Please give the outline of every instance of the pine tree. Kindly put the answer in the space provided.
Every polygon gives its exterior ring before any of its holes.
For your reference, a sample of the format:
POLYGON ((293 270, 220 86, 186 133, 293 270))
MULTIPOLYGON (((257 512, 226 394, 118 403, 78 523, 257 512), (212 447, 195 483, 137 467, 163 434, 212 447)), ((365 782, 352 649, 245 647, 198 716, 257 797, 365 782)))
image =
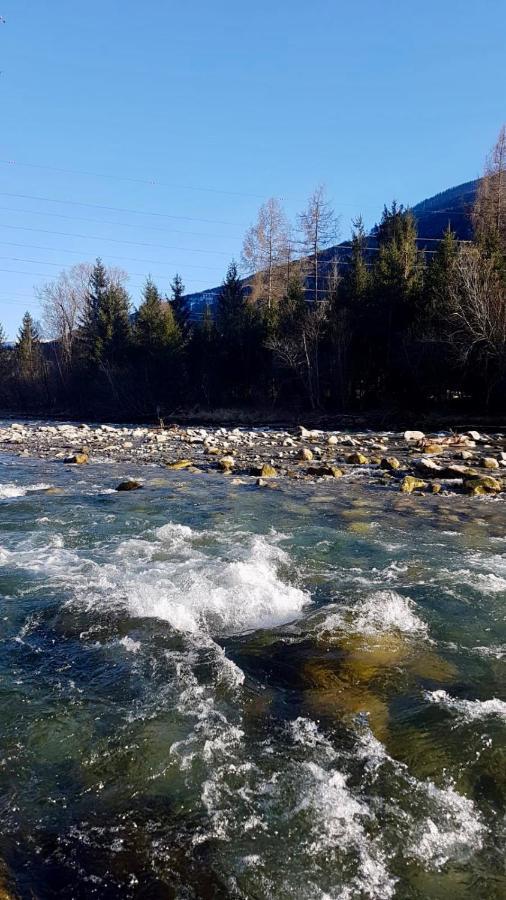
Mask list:
POLYGON ((229 267, 217 301, 216 322, 218 331, 221 336, 231 338, 238 336, 242 328, 244 313, 244 289, 239 277, 236 263, 233 260, 229 267))
POLYGON ((450 287, 453 276, 453 271, 459 248, 458 241, 449 224, 443 237, 440 241, 428 267, 424 295, 425 302, 423 312, 425 319, 424 325, 426 333, 434 333, 445 334, 450 305, 450 287))
POLYGON ((143 293, 143 299, 137 314, 135 326, 135 341, 138 347, 153 357, 158 357, 165 352, 174 352, 180 349, 182 341, 181 333, 176 321, 171 304, 163 300, 155 284, 148 278, 143 293))
POLYGON ((184 294, 185 288, 180 276, 177 272, 171 284, 171 295, 170 302, 176 323, 183 333, 187 331, 189 324, 189 314, 188 305, 184 294))
POLYGON ((367 238, 361 216, 353 221, 353 229, 350 254, 343 280, 342 293, 344 300, 350 304, 363 302, 367 296, 370 285, 370 276, 365 254, 367 238))
POLYGON ((116 283, 110 283, 101 300, 98 316, 98 337, 101 360, 113 364, 120 364, 124 362, 130 345, 131 332, 129 312, 130 302, 128 295, 124 288, 116 283))
POLYGON ((20 377, 24 380, 33 380, 40 376, 41 370, 42 360, 39 328, 28 311, 23 316, 22 324, 19 330, 15 350, 17 366, 20 377))
POLYGON ((86 361, 92 363, 97 363, 101 359, 102 349, 100 338, 99 321, 100 311, 109 286, 109 281, 106 270, 100 258, 97 259, 89 279, 89 288, 84 301, 84 309, 80 325, 80 339, 83 355, 86 361))

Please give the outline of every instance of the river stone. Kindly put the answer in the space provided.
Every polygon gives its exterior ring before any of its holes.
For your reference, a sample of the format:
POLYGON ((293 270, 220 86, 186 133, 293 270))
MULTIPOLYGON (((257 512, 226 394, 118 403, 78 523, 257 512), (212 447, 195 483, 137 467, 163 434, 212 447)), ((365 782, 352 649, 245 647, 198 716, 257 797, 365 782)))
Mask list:
POLYGON ((404 432, 404 440, 408 443, 416 443, 424 440, 425 436, 424 432, 413 430, 415 431, 408 431, 410 430, 404 432))
POLYGON ((364 465, 368 463, 368 460, 366 456, 360 452, 356 452, 352 453, 347 456, 346 461, 348 464, 359 465, 364 465))
POLYGON ((397 458, 393 457, 383 457, 380 461, 379 465, 381 469, 389 471, 393 471, 399 469, 401 464, 397 458))
POLYGON ((401 481, 400 491, 404 493, 412 493, 413 491, 422 490, 426 489, 428 486, 427 482, 410 475, 404 477, 402 483, 401 481))
POLYGON ((137 490, 142 488, 142 484, 138 481, 131 479, 122 482, 116 487, 116 491, 120 492, 137 490))
POLYGON ((479 463, 481 467, 489 469, 494 469, 499 468, 499 464, 498 460, 492 457, 482 457, 479 463))
POLYGON ((87 464, 89 460, 88 454, 83 452, 79 452, 65 458, 64 462, 68 464, 79 464, 77 465, 87 464))
POLYGON ((278 474, 276 470, 272 465, 268 463, 264 463, 263 465, 252 466, 250 470, 250 474, 261 478, 265 478, 274 477, 278 474))
POLYGON ((444 452, 444 448, 440 445, 433 443, 428 442, 423 444, 423 452, 428 455, 439 455, 444 452))
POLYGON ((312 466, 308 467, 307 472, 308 475, 319 477, 330 476, 335 478, 339 478, 343 476, 344 472, 338 467, 331 465, 321 465, 319 466, 312 466))
POLYGON ((472 495, 482 495, 492 493, 497 493, 502 491, 502 484, 498 479, 485 475, 477 475, 465 480, 464 484, 464 488, 466 492, 472 495))
POLYGON ((431 459, 420 458, 413 461, 414 467, 418 472, 426 477, 442 476, 444 469, 431 459))
POLYGON ((187 459, 181 459, 171 463, 166 463, 167 467, 174 470, 182 470, 187 468, 193 465, 192 461, 187 459))

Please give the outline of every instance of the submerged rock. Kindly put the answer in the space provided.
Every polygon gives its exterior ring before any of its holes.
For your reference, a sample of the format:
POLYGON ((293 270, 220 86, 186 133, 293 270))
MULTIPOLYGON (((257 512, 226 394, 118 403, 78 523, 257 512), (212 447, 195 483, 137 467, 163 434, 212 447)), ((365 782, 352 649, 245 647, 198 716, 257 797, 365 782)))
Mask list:
POLYGON ((310 466, 307 470, 307 474, 313 476, 317 477, 330 476, 335 478, 339 478, 343 476, 344 472, 339 467, 332 465, 321 465, 319 466, 310 466))
POLYGON ((87 464, 89 460, 89 455, 84 452, 79 452, 65 458, 64 462, 68 464, 76 464, 78 465, 87 464))
POLYGON ((174 470, 182 470, 187 468, 193 465, 192 461, 187 459, 181 459, 171 463, 166 463, 167 467, 174 470))
POLYGON ((141 489, 144 486, 139 482, 132 479, 127 479, 119 484, 116 488, 116 491, 122 492, 125 491, 129 491, 141 489))

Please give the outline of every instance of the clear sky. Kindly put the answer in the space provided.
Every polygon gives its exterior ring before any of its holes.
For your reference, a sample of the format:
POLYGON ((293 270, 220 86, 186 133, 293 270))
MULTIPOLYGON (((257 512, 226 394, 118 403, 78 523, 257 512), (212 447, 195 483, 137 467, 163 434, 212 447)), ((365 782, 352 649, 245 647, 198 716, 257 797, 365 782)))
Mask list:
POLYGON ((506 3, 502 0, 362 0, 356 4, 339 0, 258 0, 254 3, 201 0, 0 0, 0 159, 0 319, 12 339, 25 308, 39 315, 33 286, 54 278, 63 267, 101 255, 107 264, 121 266, 130 273, 129 289, 136 304, 145 275, 151 273, 164 292, 174 272, 179 270, 189 291, 219 284, 231 257, 239 258, 243 234, 264 198, 274 195, 284 199, 289 216, 296 216, 315 184, 325 182, 341 220, 341 237, 349 236, 350 218, 361 212, 369 225, 378 219, 384 202, 414 203, 445 188, 476 177, 506 115, 506 3))

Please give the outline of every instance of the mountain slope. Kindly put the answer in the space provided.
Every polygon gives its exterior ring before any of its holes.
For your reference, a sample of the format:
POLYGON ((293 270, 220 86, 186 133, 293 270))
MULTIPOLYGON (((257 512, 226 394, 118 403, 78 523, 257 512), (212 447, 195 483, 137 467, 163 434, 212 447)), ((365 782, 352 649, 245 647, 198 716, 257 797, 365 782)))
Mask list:
MULTIPOLYGON (((412 211, 416 219, 420 248, 434 249, 433 240, 441 237, 449 225, 460 240, 469 240, 472 236, 472 225, 470 215, 478 184, 478 180, 474 180, 455 186, 424 200, 412 207, 412 211)), ((213 306, 222 287, 216 286, 199 292, 187 294, 186 297, 192 317, 199 318, 206 305, 213 306)), ((330 263, 337 258, 342 260, 346 257, 349 241, 345 241, 340 244, 327 249, 321 253, 322 261, 330 263)), ((375 243, 374 230, 370 236, 371 242, 375 243)))

